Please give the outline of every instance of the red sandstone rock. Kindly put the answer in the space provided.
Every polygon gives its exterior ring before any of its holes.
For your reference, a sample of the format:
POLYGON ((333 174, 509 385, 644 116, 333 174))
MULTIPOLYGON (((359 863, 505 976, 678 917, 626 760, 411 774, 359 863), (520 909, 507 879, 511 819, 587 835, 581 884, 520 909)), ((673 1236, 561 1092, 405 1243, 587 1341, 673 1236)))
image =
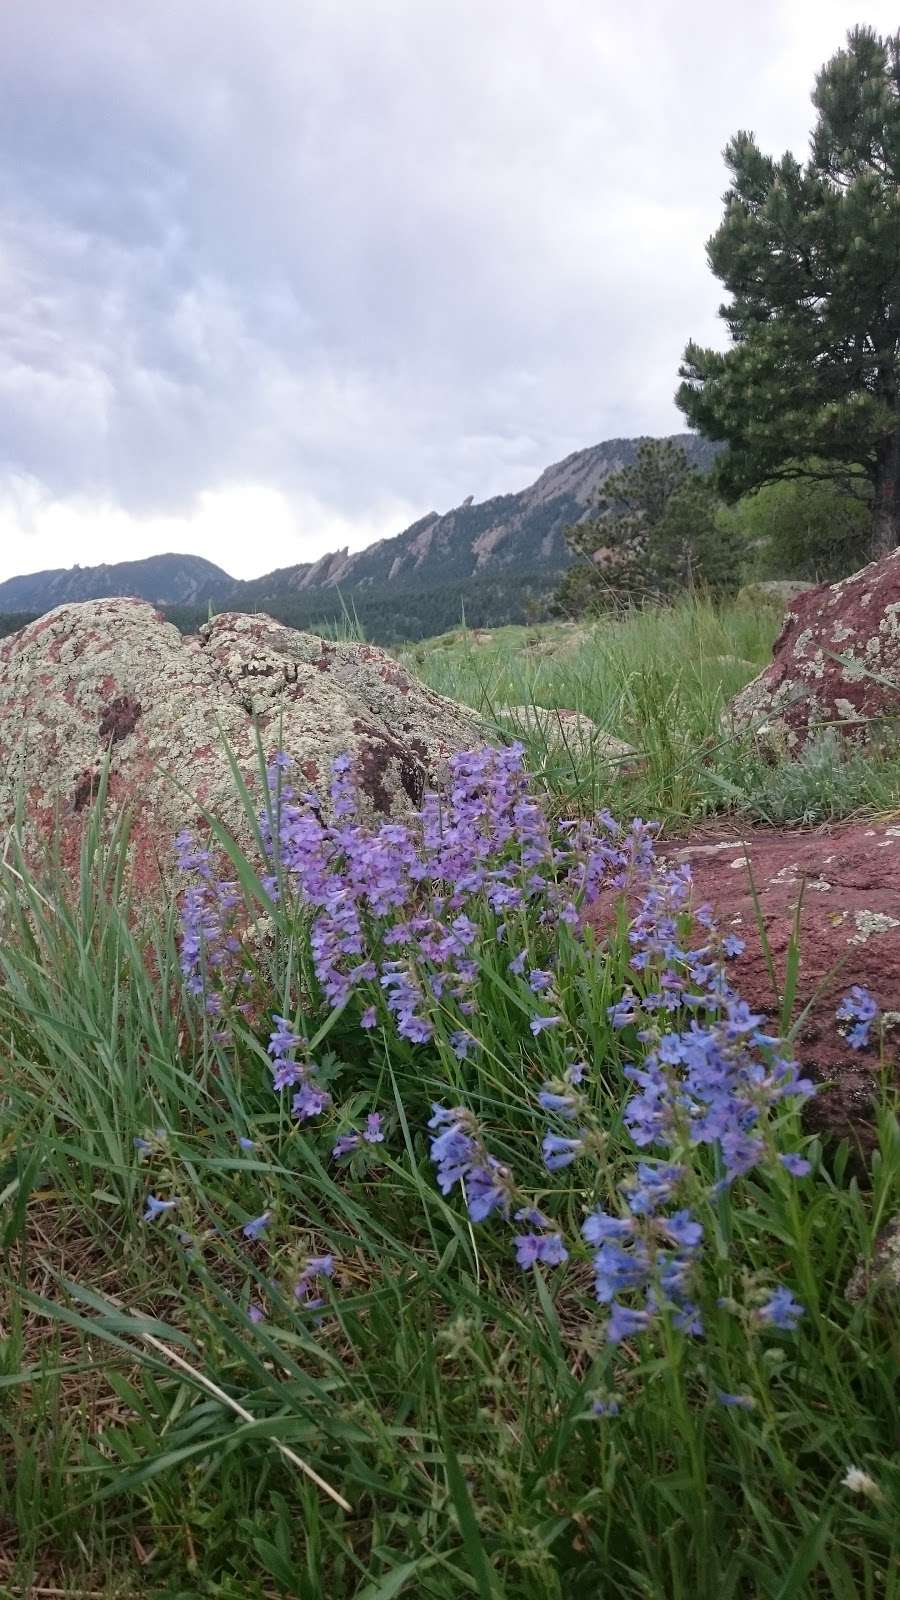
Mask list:
POLYGON ((810 1124, 836 1134, 863 1133, 870 1120, 881 1068, 878 1041, 873 1031, 871 1048, 858 1052, 849 1048, 834 1015, 838 1001, 853 983, 867 986, 885 1014, 884 1049, 888 1070, 895 1073, 900 1059, 900 820, 895 824, 854 823, 812 833, 755 830, 671 845, 662 852, 671 860, 689 861, 694 877, 694 904, 711 903, 723 931, 736 931, 746 942, 745 954, 728 964, 731 980, 753 1008, 778 1021, 778 1007, 762 945, 750 883, 750 872, 758 895, 780 989, 799 899, 800 972, 794 1020, 810 1005, 796 1038, 795 1053, 810 1075, 825 1085, 810 1104, 810 1124))
POLYGON ((794 599, 774 648, 772 663, 734 698, 730 710, 735 727, 762 730, 790 748, 799 748, 816 729, 829 724, 861 740, 895 720, 900 723, 900 549, 841 582, 812 589, 794 599))
POLYGON ((437 780, 451 752, 477 743, 484 736, 474 713, 426 689, 383 651, 367 645, 336 644, 281 626, 268 617, 224 614, 202 628, 199 639, 185 640, 145 602, 114 599, 61 606, 0 644, 0 831, 14 826, 18 796, 24 803, 23 846, 31 855, 60 823, 63 860, 75 864, 85 815, 98 788, 103 760, 109 755, 109 806, 133 812, 133 861, 137 888, 153 888, 170 865, 172 839, 182 827, 198 823, 198 801, 241 834, 242 812, 222 741, 226 737, 246 778, 255 783, 259 772, 256 729, 267 757, 281 746, 296 759, 300 786, 325 793, 333 758, 346 751, 353 757, 357 782, 373 810, 389 816, 419 804, 425 784, 437 780))

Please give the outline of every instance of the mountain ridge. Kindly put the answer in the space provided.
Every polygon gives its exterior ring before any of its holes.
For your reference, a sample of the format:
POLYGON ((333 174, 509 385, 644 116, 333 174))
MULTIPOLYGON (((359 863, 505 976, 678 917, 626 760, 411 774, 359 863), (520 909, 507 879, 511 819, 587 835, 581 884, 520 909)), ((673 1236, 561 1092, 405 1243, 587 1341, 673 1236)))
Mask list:
MULTIPOLYGON (((89 567, 57 568, 0 581, 0 612, 40 613, 62 603, 122 595, 136 596, 159 606, 241 608, 302 596, 310 600, 346 593, 350 600, 391 592, 410 593, 455 584, 466 585, 531 572, 546 579, 563 570, 570 560, 564 537, 564 528, 586 517, 606 476, 633 461, 645 437, 612 439, 572 453, 548 467, 526 488, 475 502, 472 497, 443 514, 430 510, 404 530, 351 554, 346 548, 246 580, 236 580, 222 568, 202 557, 169 553, 133 561, 89 567)), ((711 465, 717 448, 693 434, 671 435, 702 471, 711 465)))

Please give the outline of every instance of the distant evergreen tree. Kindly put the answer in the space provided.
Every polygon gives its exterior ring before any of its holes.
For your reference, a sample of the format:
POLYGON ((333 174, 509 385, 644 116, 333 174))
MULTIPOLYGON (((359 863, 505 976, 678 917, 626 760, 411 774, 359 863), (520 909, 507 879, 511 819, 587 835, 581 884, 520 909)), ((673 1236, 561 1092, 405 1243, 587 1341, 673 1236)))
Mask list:
POLYGON ((566 573, 557 594, 557 607, 565 612, 597 609, 634 599, 661 597, 678 589, 702 586, 715 589, 732 588, 738 576, 737 537, 731 524, 720 526, 718 500, 708 480, 689 464, 685 451, 669 440, 647 440, 640 446, 634 464, 607 477, 593 517, 566 530, 566 540, 576 562, 566 573))
POLYGON ((716 468, 719 487, 732 500, 765 483, 794 477, 847 478, 861 470, 873 494, 869 554, 882 555, 900 542, 900 34, 884 39, 868 27, 851 30, 846 45, 819 71, 812 99, 818 115, 805 165, 787 152, 779 161, 762 154, 750 132, 739 132, 724 151, 732 177, 721 224, 707 246, 710 265, 731 296, 721 310, 733 342, 725 353, 688 343, 676 400, 690 422, 708 438, 728 442, 716 468))

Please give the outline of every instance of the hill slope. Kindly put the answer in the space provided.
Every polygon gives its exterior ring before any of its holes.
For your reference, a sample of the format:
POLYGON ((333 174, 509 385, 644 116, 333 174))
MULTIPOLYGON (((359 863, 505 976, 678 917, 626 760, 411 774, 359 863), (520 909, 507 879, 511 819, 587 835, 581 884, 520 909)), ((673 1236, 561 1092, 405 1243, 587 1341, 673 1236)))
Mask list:
MULTIPOLYGON (((346 592, 399 588, 410 590, 482 577, 495 577, 506 571, 558 572, 569 563, 563 529, 586 516, 608 474, 632 463, 642 439, 615 439, 577 452, 546 469, 534 483, 518 493, 497 496, 477 504, 470 501, 446 513, 429 512, 403 532, 351 555, 344 551, 324 557, 316 563, 282 569, 243 585, 246 598, 261 599, 286 592, 339 587, 346 592)), ((711 467, 717 447, 691 434, 675 436, 692 462, 704 471, 711 467)))
MULTIPOLYGON (((375 638, 409 638, 440 631, 459 620, 461 604, 474 624, 520 620, 534 599, 554 588, 558 573, 569 563, 563 529, 587 516, 607 475, 633 462, 642 439, 614 439, 577 452, 546 469, 531 485, 519 492, 501 495, 477 504, 471 500, 445 513, 430 512, 400 533, 351 555, 346 550, 238 582, 216 565, 199 557, 171 554, 104 566, 45 571, 0 582, 0 613, 38 614, 62 603, 130 594, 180 612, 179 626, 194 627, 210 602, 219 610, 265 609, 298 627, 340 617, 345 600, 375 638)), ((675 437, 701 471, 712 465, 716 447, 691 434, 675 437)))
POLYGON ((0 610, 14 612, 42 612, 64 603, 116 596, 138 597, 156 604, 204 604, 234 592, 237 581, 213 563, 193 555, 165 554, 143 559, 93 567, 48 570, 25 576, 14 577, 0 584, 0 610))

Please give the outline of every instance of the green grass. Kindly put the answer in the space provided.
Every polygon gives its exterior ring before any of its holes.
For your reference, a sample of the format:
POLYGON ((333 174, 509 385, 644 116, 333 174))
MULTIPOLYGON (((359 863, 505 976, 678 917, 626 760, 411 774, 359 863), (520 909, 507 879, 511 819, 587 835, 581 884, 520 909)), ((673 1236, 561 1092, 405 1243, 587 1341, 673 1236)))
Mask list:
POLYGON ((623 613, 589 624, 554 624, 473 632, 461 630, 408 649, 402 659, 434 689, 464 701, 524 740, 532 767, 570 803, 575 796, 587 807, 609 805, 614 814, 636 813, 661 819, 673 832, 715 812, 735 810, 763 822, 809 824, 864 813, 900 811, 900 753, 895 745, 861 759, 828 739, 804 762, 774 759, 752 736, 735 737, 724 715, 729 700, 768 663, 781 620, 777 610, 734 602, 716 606, 704 599, 686 599, 671 606, 623 613), (604 760, 599 748, 554 740, 500 715, 503 707, 565 708, 588 716, 601 731, 627 741, 642 757, 638 768, 604 760))
MULTIPOLYGON (((256 950, 252 994, 260 1009, 224 1042, 181 985, 172 912, 135 933, 121 833, 107 840, 96 811, 74 889, 52 869, 0 868, 0 1241, 0 1596, 82 1591, 103 1596, 300 1596, 302 1600, 555 1600, 602 1595, 614 1600, 900 1600, 896 1302, 879 1290, 852 1304, 843 1292, 853 1268, 900 1206, 900 1133, 887 1091, 866 1173, 846 1146, 822 1146, 786 1111, 771 1136, 813 1160, 813 1174, 798 1185, 764 1168, 719 1203, 697 1198, 710 1243, 702 1290, 708 1336, 698 1344, 676 1333, 610 1350, 585 1264, 531 1275, 517 1271, 502 1224, 471 1225, 457 1196, 436 1189, 425 1127, 432 1098, 463 1099, 483 1118, 494 1151, 569 1229, 629 1169, 634 1153, 621 1121, 628 1045, 610 1028, 606 1007, 622 993, 630 951, 624 920, 595 948, 565 937, 549 952, 531 929, 533 959, 552 964, 567 1030, 531 1038, 529 1007, 489 940, 479 955, 478 1057, 461 1064, 444 1042, 418 1048, 316 1004, 305 927, 286 906, 272 911, 272 936, 256 950), (265 1052, 268 1011, 301 1009, 337 1106, 322 1128, 296 1125, 273 1098, 265 1052), (564 1066, 568 1047, 589 1061, 590 1115, 605 1141, 605 1161, 547 1174, 537 1152, 546 1121, 534 1093, 564 1066), (388 1131, 375 1163, 330 1161, 332 1134, 378 1106, 388 1131), (808 1309, 797 1333, 763 1333, 750 1309, 776 1283, 791 1284, 808 1309), (290 1292, 305 1257, 328 1252, 337 1265, 321 1311, 306 1310, 290 1292), (146 1192, 180 1196, 179 1210, 153 1227, 140 1221, 146 1192), (878 1493, 867 1499, 841 1485, 849 1466, 870 1472, 878 1493), (266 1242, 247 1243, 241 1224, 270 1209, 266 1242), (716 1405, 717 1388, 753 1395, 753 1412, 716 1405), (592 1417, 590 1399, 615 1390, 620 1416, 592 1417), (265 1321, 248 1321, 250 1303, 265 1305, 265 1321)), ((530 702, 579 708, 647 752, 648 769, 610 792, 606 774, 542 755, 550 787, 630 811, 650 803, 675 826, 717 803, 700 755, 725 698, 752 672, 714 659, 765 660, 772 621, 700 606, 603 625, 571 651, 568 630, 500 638, 434 644, 419 664, 428 680, 481 706, 530 702)), ((765 817, 781 774, 732 751, 714 763, 765 817)), ((841 810, 833 756, 778 804, 793 819, 812 794, 841 810)), ((888 761, 860 765, 854 804, 879 806, 891 791, 888 761)), ((776 979, 792 1018, 793 956, 776 979)), ((260 894, 250 861, 241 876, 251 904, 260 894)))

